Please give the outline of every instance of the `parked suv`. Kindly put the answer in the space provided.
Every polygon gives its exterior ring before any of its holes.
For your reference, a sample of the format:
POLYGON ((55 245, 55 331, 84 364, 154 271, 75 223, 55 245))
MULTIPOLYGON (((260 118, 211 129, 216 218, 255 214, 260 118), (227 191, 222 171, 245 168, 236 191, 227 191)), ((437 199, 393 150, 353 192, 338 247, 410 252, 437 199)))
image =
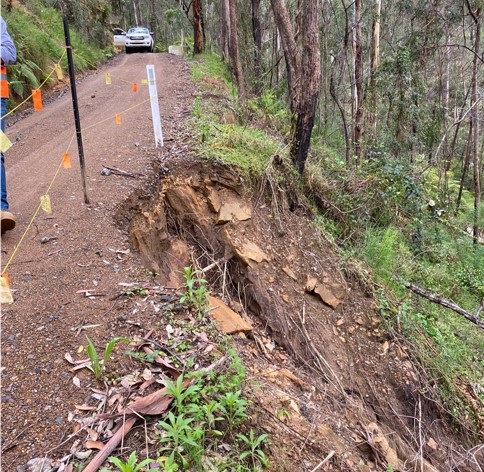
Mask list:
POLYGON ((152 36, 153 32, 150 32, 149 28, 141 27, 134 27, 129 29, 126 35, 125 42, 125 48, 126 54, 137 50, 144 50, 149 52, 153 52, 154 44, 152 36))

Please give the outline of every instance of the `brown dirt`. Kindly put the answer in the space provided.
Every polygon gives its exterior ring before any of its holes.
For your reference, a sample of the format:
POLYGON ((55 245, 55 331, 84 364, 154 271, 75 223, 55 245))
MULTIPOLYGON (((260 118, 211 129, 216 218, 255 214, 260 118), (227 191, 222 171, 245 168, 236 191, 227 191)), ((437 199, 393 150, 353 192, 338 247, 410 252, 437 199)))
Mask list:
MULTIPOLYGON (((7 153, 9 197, 18 228, 2 237, 2 269, 13 254, 8 270, 15 303, 2 306, 2 470, 12 471, 36 457, 60 458, 68 453, 74 440, 72 415, 83 415, 75 406, 85 404, 95 383, 87 371, 77 373, 81 386, 76 386, 64 353, 79 357, 86 333, 100 347, 114 336, 141 336, 151 329, 163 334, 166 322, 160 315, 159 300, 173 301, 173 289, 182 284, 181 269, 190 263, 202 268, 215 264, 205 274, 214 293, 255 326, 247 337, 236 335, 232 339, 247 367, 253 402, 251 424, 271 435, 270 455, 274 471, 311 471, 332 451, 336 452, 319 470, 386 470, 389 462, 395 470, 478 470, 479 456, 452 439, 442 411, 437 409, 422 388, 426 383, 407 346, 387 334, 371 299, 343 269, 343 263, 305 217, 289 210, 290 205, 272 183, 253 195, 230 168, 198 159, 193 149, 193 136, 187 121, 195 92, 184 60, 164 54, 120 55, 102 69, 83 78, 78 85, 84 140, 89 205, 84 203, 74 142, 70 150, 73 168, 59 172, 50 191, 53 214, 39 212, 14 255, 14 248, 20 241, 73 136, 71 96, 63 91, 42 110, 13 121, 7 132, 14 145, 7 153), (132 94, 131 82, 141 83, 147 63, 155 63, 165 141, 165 147, 155 149, 146 87, 132 94), (250 208, 251 216, 247 220, 220 221, 221 207, 250 208), (151 288, 145 297, 121 296, 129 283, 151 288), (135 176, 101 175, 103 166, 121 169, 135 176), (114 124, 114 114, 124 111, 121 126, 114 124), (104 72, 110 71, 114 84, 105 86, 104 72)), ((121 376, 135 368, 132 359, 116 363, 121 376)))

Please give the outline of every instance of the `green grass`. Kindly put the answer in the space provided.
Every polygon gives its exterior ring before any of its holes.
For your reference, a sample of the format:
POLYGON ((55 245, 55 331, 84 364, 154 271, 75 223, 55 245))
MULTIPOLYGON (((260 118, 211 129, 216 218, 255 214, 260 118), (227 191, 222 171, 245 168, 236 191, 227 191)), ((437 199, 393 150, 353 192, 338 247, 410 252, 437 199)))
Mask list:
MULTIPOLYGON (((231 78, 230 72, 226 64, 222 62, 219 56, 215 54, 205 53, 206 54, 197 55, 191 62, 191 79, 198 85, 202 84, 206 78, 213 78, 218 79, 225 85, 232 96, 236 96, 236 90, 231 78)), ((212 87, 214 84, 212 81, 212 87)))
POLYGON ((263 173, 269 161, 279 148, 279 144, 270 138, 263 132, 259 130, 239 125, 225 125, 219 124, 209 128, 209 132, 207 138, 202 144, 200 151, 204 157, 235 166, 245 175, 254 176, 261 176, 263 173))

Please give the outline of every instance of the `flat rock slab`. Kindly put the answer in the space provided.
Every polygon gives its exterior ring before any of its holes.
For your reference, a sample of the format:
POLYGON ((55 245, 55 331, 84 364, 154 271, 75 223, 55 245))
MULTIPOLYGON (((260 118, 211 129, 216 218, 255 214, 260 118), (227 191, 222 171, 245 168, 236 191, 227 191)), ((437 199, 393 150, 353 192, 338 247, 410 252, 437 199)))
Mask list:
POLYGON ((220 209, 217 223, 220 224, 226 223, 236 219, 239 221, 245 221, 250 219, 252 215, 251 209, 247 206, 241 202, 234 200, 229 200, 223 202, 220 209))
POLYGON ((240 317, 236 312, 231 309, 221 300, 215 297, 208 295, 207 298, 210 308, 210 314, 220 329, 227 334, 233 334, 239 332, 247 332, 252 330, 252 326, 240 317))

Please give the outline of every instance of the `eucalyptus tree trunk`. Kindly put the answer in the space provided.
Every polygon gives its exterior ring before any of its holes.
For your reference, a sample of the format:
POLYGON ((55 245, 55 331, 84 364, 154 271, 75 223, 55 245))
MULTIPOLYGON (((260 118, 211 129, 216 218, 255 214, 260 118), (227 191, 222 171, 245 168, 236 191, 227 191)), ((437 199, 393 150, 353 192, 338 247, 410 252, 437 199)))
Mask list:
POLYGON ((202 0, 191 0, 187 5, 184 0, 178 0, 180 5, 186 16, 192 25, 193 30, 194 42, 194 54, 199 54, 203 52, 204 40, 205 35, 204 30, 202 0), (191 15, 189 14, 191 9, 191 15))
POLYGON ((292 139, 291 148, 291 155, 293 163, 300 174, 303 173, 309 150, 311 137, 321 85, 321 68, 320 55, 319 32, 320 0, 304 0, 302 3, 302 40, 303 50, 300 82, 301 86, 295 127, 292 139))
POLYGON ((369 143, 373 144, 376 140, 377 132, 377 81, 376 76, 380 58, 380 26, 381 4, 381 0, 375 0, 374 11, 374 15, 372 27, 372 32, 370 68, 370 74, 368 109, 367 129, 369 134, 368 139, 369 143))
POLYGON ((300 22, 302 34, 300 34, 302 55, 298 53, 295 33, 284 0, 271 0, 275 20, 280 34, 285 56, 292 121, 290 153, 293 164, 299 173, 303 173, 310 145, 310 141, 316 112, 321 83, 321 72, 319 34, 319 16, 321 8, 320 0, 300 0, 300 22))
POLYGON ((260 0, 251 0, 252 8, 252 32, 254 43, 254 61, 255 89, 255 93, 258 94, 261 92, 262 84, 261 76, 262 70, 262 36, 260 20, 260 0))
POLYGON ((364 123, 363 120, 364 115, 363 112, 363 53, 361 27, 361 6, 362 0, 355 0, 354 5, 353 47, 354 61, 354 117, 354 129, 353 136, 355 153, 358 164, 361 163, 362 153, 362 140, 364 123))
POLYGON ((471 112, 471 119, 473 130, 471 146, 473 163, 474 194, 474 210, 473 233, 473 242, 476 247, 479 242, 479 221, 481 185, 480 168, 479 137, 480 126, 478 101, 480 101, 478 85, 478 76, 480 57, 479 58, 480 46, 481 24, 481 7, 479 6, 473 11, 471 6, 469 0, 466 0, 469 12, 473 20, 475 28, 474 31, 474 44, 473 46, 474 52, 471 83, 471 104, 474 106, 471 112))
POLYGON ((230 57, 229 50, 230 26, 230 19, 229 0, 221 0, 221 45, 220 43, 222 59, 224 61, 228 61, 230 57))
POLYGON ((290 109, 293 114, 296 112, 297 104, 297 78, 296 76, 298 52, 296 44, 295 36, 290 18, 284 0, 271 0, 271 3, 276 24, 284 53, 286 68, 290 106, 290 109))
POLYGON ((241 63, 238 39, 237 22, 237 15, 236 0, 229 0, 230 29, 229 46, 229 50, 233 72, 238 89, 239 102, 243 105, 246 99, 245 83, 241 63))
POLYGON ((202 5, 202 0, 192 0, 192 5, 193 19, 192 19, 194 39, 194 54, 199 54, 203 52, 203 43, 204 33, 203 28, 202 5))

